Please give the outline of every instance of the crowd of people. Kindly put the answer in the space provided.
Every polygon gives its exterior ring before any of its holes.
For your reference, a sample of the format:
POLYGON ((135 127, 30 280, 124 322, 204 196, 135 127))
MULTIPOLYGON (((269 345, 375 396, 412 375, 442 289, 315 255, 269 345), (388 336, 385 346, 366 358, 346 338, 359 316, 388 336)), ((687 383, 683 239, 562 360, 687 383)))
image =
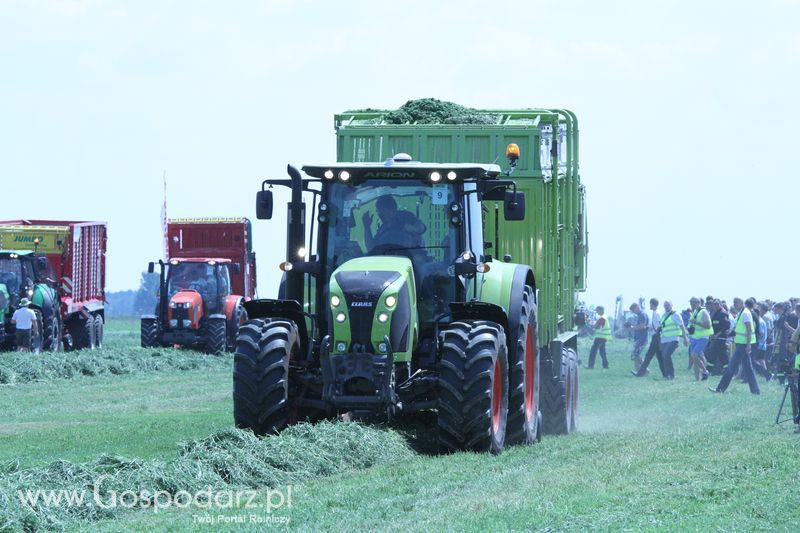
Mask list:
MULTIPOLYGON (((756 373, 768 382, 777 374, 783 376, 794 368, 800 337, 800 299, 794 298, 781 302, 735 297, 730 305, 724 300, 709 296, 705 298, 693 297, 689 300, 689 307, 682 311, 676 310, 670 300, 663 301, 663 312, 659 311, 659 300, 651 297, 647 314, 638 303, 633 303, 624 325, 633 341, 631 355, 633 376, 643 377, 649 374, 649 365, 655 357, 664 380, 672 380, 675 376, 673 356, 681 343, 688 348, 687 370, 692 371, 696 380, 706 380, 713 375, 721 376, 718 386, 709 388, 712 392, 721 393, 727 389, 734 377, 740 376, 754 394, 760 394, 756 373)), ((597 306, 593 325, 594 339, 586 368, 593 369, 599 353, 604 368, 609 368, 605 345, 613 339, 612 328, 602 306, 597 306)))

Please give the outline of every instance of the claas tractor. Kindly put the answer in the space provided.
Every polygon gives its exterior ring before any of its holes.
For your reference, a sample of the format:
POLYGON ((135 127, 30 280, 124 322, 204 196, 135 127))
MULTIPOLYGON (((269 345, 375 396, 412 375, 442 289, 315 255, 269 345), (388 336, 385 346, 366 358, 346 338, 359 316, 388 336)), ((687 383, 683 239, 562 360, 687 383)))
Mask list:
MULTIPOLYGON (((214 258, 190 259, 185 258, 173 259, 167 262, 159 261, 160 271, 159 294, 155 314, 143 316, 141 320, 141 346, 146 347, 179 345, 199 349, 215 355, 232 349, 238 329, 248 319, 243 305, 244 297, 231 293, 231 268, 237 275, 241 267, 238 263, 232 263, 230 259, 214 258)), ((155 263, 148 264, 148 273, 154 273, 155 263)))
POLYGON ((250 318, 239 330, 234 358, 233 391, 235 424, 261 435, 277 433, 292 423, 340 415, 392 417, 427 410, 436 410, 439 443, 444 451, 471 450, 499 453, 506 444, 535 442, 540 436, 537 286, 531 267, 490 257, 484 238, 484 201, 502 202, 505 221, 522 221, 525 214, 525 196, 496 164, 427 164, 413 161, 407 154, 399 154, 383 163, 339 163, 301 167, 306 177, 289 165, 289 179, 265 180, 257 196, 257 218, 272 218, 274 186, 290 188, 286 260, 280 266, 285 278, 278 299, 260 299, 243 303, 250 318), (305 197, 314 197, 307 234, 305 197))

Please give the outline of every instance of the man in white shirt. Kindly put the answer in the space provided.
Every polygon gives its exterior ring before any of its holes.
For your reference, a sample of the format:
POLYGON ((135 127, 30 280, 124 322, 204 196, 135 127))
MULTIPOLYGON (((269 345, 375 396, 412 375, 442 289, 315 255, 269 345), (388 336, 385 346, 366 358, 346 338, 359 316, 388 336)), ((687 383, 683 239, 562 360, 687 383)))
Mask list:
POLYGON ((651 313, 649 320, 649 330, 652 335, 650 344, 644 359, 637 372, 632 372, 633 376, 642 377, 648 373, 647 368, 654 356, 656 357, 663 377, 667 378, 661 352, 661 344, 659 328, 661 320, 661 316, 658 311, 659 301, 657 298, 651 298, 649 302, 651 313))
POLYGON ((22 298, 19 303, 19 308, 13 313, 11 322, 16 326, 16 344, 19 352, 27 352, 31 350, 32 333, 36 333, 36 315, 34 311, 30 309, 30 300, 26 298, 22 298))

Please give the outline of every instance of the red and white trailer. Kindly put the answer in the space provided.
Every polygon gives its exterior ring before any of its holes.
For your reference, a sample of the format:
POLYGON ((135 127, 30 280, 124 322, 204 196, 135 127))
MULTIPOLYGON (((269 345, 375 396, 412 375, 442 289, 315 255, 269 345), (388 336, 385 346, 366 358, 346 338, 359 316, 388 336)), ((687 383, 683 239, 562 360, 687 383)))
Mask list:
POLYGON ((58 349, 58 339, 63 339, 66 348, 92 348, 102 346, 105 302, 107 227, 106 222, 26 219, 0 221, 0 249, 7 264, 11 265, 12 259, 19 262, 19 270, 4 273, 8 282, 15 282, 10 299, 11 308, 23 297, 30 296, 34 305, 42 313, 45 338, 49 334, 53 340, 48 348, 58 349), (57 295, 54 302, 48 301, 51 290, 57 295))

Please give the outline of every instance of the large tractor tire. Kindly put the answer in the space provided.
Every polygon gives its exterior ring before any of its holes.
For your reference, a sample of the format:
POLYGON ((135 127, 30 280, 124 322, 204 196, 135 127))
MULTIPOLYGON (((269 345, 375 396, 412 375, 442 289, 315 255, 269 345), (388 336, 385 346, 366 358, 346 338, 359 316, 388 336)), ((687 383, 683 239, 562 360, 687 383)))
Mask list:
POLYGON ((515 338, 509 343, 509 392, 506 443, 511 444, 523 443, 528 444, 535 442, 539 433, 539 363, 537 309, 533 288, 525 286, 520 303, 517 331, 513 333, 515 338))
POLYGON ((442 334, 442 354, 439 367, 438 396, 438 423, 440 448, 446 452, 465 450, 498 453, 502 450, 505 442, 508 411, 508 370, 507 349, 504 330, 498 324, 486 321, 452 322, 442 334))
POLYGON ((104 317, 101 315, 95 315, 94 318, 95 344, 95 348, 99 349, 103 349, 104 329, 104 317))
POLYGON ((277 434, 290 423, 289 390, 289 362, 293 355, 299 353, 300 345, 297 325, 288 319, 276 319, 268 320, 256 319, 249 321, 241 328, 237 337, 233 371, 233 390, 234 420, 237 427, 252 430, 256 435, 277 434))
POLYGON ((89 349, 93 349, 95 345, 95 331, 94 318, 91 316, 85 319, 75 318, 70 320, 68 328, 73 341, 72 345, 74 350, 89 349))
POLYGON ((213 317, 207 319, 204 334, 205 351, 210 354, 219 355, 225 351, 227 344, 227 325, 224 317, 213 317))
POLYGON ((244 308, 241 302, 235 307, 230 319, 228 320, 227 327, 227 342, 226 349, 231 352, 235 350, 235 344, 239 329, 247 322, 248 318, 247 312, 244 308))
POLYGON ((543 433, 552 435, 567 434, 577 429, 578 395, 578 370, 577 355, 574 350, 564 347, 558 359, 558 368, 552 368, 552 360, 548 359, 542 363, 542 371, 544 378, 542 382, 542 401, 543 433))
POLYGON ((59 315, 56 313, 52 313, 48 318, 44 320, 43 328, 42 349, 46 351, 58 352, 61 348, 61 323, 59 315))
POLYGON ((158 326, 156 318, 141 318, 140 335, 140 343, 142 347, 147 348, 160 346, 158 339, 158 326))

